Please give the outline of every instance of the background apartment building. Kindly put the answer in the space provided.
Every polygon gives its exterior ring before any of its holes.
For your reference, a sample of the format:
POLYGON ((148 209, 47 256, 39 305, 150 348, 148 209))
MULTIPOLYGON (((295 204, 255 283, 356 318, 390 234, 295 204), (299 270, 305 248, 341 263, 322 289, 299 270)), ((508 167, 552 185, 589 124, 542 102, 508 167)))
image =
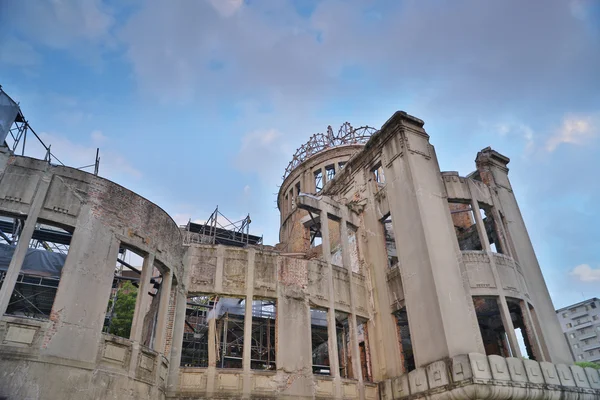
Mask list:
POLYGON ((573 356, 576 362, 586 361, 600 363, 600 300, 595 297, 579 303, 566 307, 560 309, 556 311, 564 333, 570 346, 573 356))

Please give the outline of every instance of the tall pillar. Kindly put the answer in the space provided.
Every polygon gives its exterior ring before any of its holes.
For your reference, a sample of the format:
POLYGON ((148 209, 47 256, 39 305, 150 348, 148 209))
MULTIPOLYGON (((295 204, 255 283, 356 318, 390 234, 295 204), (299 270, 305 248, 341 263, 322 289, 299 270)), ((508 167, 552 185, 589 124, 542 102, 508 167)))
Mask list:
POLYGON ((384 169, 386 188, 400 266, 411 335, 417 368, 441 359, 474 352, 484 353, 479 330, 472 317, 473 304, 463 285, 461 270, 462 256, 456 242, 454 229, 434 148, 429 143, 429 137, 423 128, 423 121, 398 111, 383 127, 371 145, 382 147, 382 165, 384 169))
POLYGON ((537 332, 540 337, 544 353, 549 353, 547 349, 552 349, 550 362, 572 364, 573 359, 563 334, 534 250, 510 182, 508 176, 508 167, 509 159, 488 147, 479 152, 476 159, 477 167, 482 181, 492 189, 493 196, 497 196, 507 232, 514 258, 521 266, 539 322, 541 332, 537 332))
POLYGON ((172 270, 163 271, 163 279, 161 283, 160 293, 159 306, 154 338, 153 349, 160 353, 164 353, 165 339, 167 329, 168 313, 172 281, 172 270))
POLYGON ((339 372, 339 362, 337 344, 337 338, 335 312, 335 293, 333 279, 333 268, 331 262, 331 247, 329 231, 329 218, 326 210, 321 210, 320 217, 322 240, 322 250, 323 258, 326 262, 328 270, 329 302, 329 308, 327 313, 328 327, 328 344, 330 363, 330 371, 331 375, 334 379, 334 383, 335 393, 339 396, 341 393, 341 384, 339 372))
POLYGON ((167 392, 177 391, 179 387, 179 371, 181 360, 182 348, 184 332, 184 328, 186 315, 187 297, 184 289, 179 282, 174 289, 176 292, 176 305, 175 316, 173 324, 172 340, 169 363, 169 372, 167 384, 167 392))

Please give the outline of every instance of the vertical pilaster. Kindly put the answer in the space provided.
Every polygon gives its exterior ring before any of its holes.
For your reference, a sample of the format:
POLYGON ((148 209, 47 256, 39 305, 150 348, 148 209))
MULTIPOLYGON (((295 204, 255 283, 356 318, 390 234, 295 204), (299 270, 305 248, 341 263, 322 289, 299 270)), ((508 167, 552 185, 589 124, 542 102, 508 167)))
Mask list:
POLYGON ((153 349, 160 353, 164 353, 165 338, 166 334, 169 306, 172 282, 172 270, 163 271, 163 281, 161 282, 160 293, 160 300, 154 338, 153 349))
POLYGON ((429 137, 423 129, 423 122, 402 112, 397 112, 381 129, 379 138, 382 142, 383 158, 382 162, 386 179, 386 188, 402 276, 402 280, 416 365, 422 367, 441 358, 474 352, 483 352, 479 329, 472 324, 472 317, 469 311, 474 307, 463 285, 460 264, 462 260, 457 244, 440 171, 434 149, 429 143, 429 137))
POLYGON ((243 394, 245 397, 249 397, 252 389, 251 374, 251 357, 252 335, 252 323, 253 311, 252 307, 253 299, 254 277, 255 259, 255 249, 248 249, 248 260, 246 278, 246 297, 245 306, 244 329, 243 356, 243 368, 244 372, 243 377, 243 394))
POLYGON ((187 299, 185 291, 181 285, 181 282, 175 287, 176 293, 176 308, 172 336, 172 340, 169 364, 169 372, 167 384, 167 392, 172 392, 178 390, 179 386, 179 372, 181 360, 185 321, 186 313, 187 299))
POLYGON ((138 358, 140 354, 140 343, 143 331, 143 324, 146 313, 148 309, 148 301, 150 300, 148 294, 151 286, 150 282, 154 267, 154 262, 155 258, 154 254, 150 253, 144 259, 136 300, 136 304, 130 332, 130 339, 132 342, 132 350, 130 364, 130 375, 135 376, 136 372, 135 372, 138 362, 138 358))
POLYGON ((322 238, 322 244, 323 260, 326 262, 328 270, 329 302, 329 309, 327 314, 328 324, 328 344, 331 376, 334 378, 334 386, 337 397, 341 396, 341 383, 339 373, 339 362, 337 344, 337 338, 335 314, 335 292, 333 280, 333 268, 331 262, 331 248, 329 230, 329 220, 327 210, 322 209, 320 213, 320 218, 322 238))
MULTIPOLYGON (((340 223, 341 234, 340 237, 342 249, 342 262, 349 274, 349 283, 350 305, 351 313, 349 318, 349 322, 351 349, 352 369, 354 373, 354 378, 358 380, 359 384, 359 395, 361 399, 364 399, 364 392, 362 372, 360 361, 360 355, 358 341, 358 332, 355 308, 354 280, 349 251, 348 234, 348 229, 346 217, 344 216, 340 223)), ((346 214, 347 210, 343 210, 342 215, 346 214)))
POLYGON ((570 350, 559 323, 543 276, 508 176, 508 166, 510 159, 487 147, 479 152, 476 159, 477 167, 481 180, 490 187, 493 196, 497 197, 499 209, 505 218, 505 226, 514 258, 520 265, 537 315, 540 328, 537 334, 545 354, 549 354, 547 350, 552 349, 550 362, 571 364, 573 360, 570 350))

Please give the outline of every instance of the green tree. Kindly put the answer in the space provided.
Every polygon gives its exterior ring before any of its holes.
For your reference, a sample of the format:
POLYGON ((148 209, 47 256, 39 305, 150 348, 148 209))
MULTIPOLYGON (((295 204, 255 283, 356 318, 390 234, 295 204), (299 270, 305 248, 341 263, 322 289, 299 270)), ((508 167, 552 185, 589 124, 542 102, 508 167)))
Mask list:
POLYGON ((589 367, 600 370, 600 364, 599 364, 592 362, 577 362, 574 364, 583 368, 589 367))
POLYGON ((109 333, 120 337, 129 338, 135 307, 138 289, 130 282, 126 280, 117 291, 113 312, 113 316, 110 324, 109 333))

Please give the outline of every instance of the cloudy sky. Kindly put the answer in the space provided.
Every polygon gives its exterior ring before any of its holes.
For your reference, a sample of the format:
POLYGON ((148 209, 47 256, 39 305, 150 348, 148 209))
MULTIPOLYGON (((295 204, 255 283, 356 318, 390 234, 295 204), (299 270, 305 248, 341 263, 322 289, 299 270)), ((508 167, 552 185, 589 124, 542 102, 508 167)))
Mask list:
POLYGON ((216 205, 231 218, 252 217, 252 230, 270 244, 277 243, 278 217, 275 200, 282 173, 295 149, 312 134, 344 123, 380 127, 395 110, 404 110, 424 120, 443 169, 471 173, 477 151, 489 145, 512 159, 510 176, 556 306, 561 306, 600 294, 600 161, 600 2, 589 0, 420 1, 414 0, 198 0, 194 1, 134 0, 7 0, 0 2, 0 84, 21 106, 30 123, 66 164, 79 167, 93 162, 96 147, 102 148, 100 174, 134 190, 166 209, 179 222, 207 218, 216 205))

